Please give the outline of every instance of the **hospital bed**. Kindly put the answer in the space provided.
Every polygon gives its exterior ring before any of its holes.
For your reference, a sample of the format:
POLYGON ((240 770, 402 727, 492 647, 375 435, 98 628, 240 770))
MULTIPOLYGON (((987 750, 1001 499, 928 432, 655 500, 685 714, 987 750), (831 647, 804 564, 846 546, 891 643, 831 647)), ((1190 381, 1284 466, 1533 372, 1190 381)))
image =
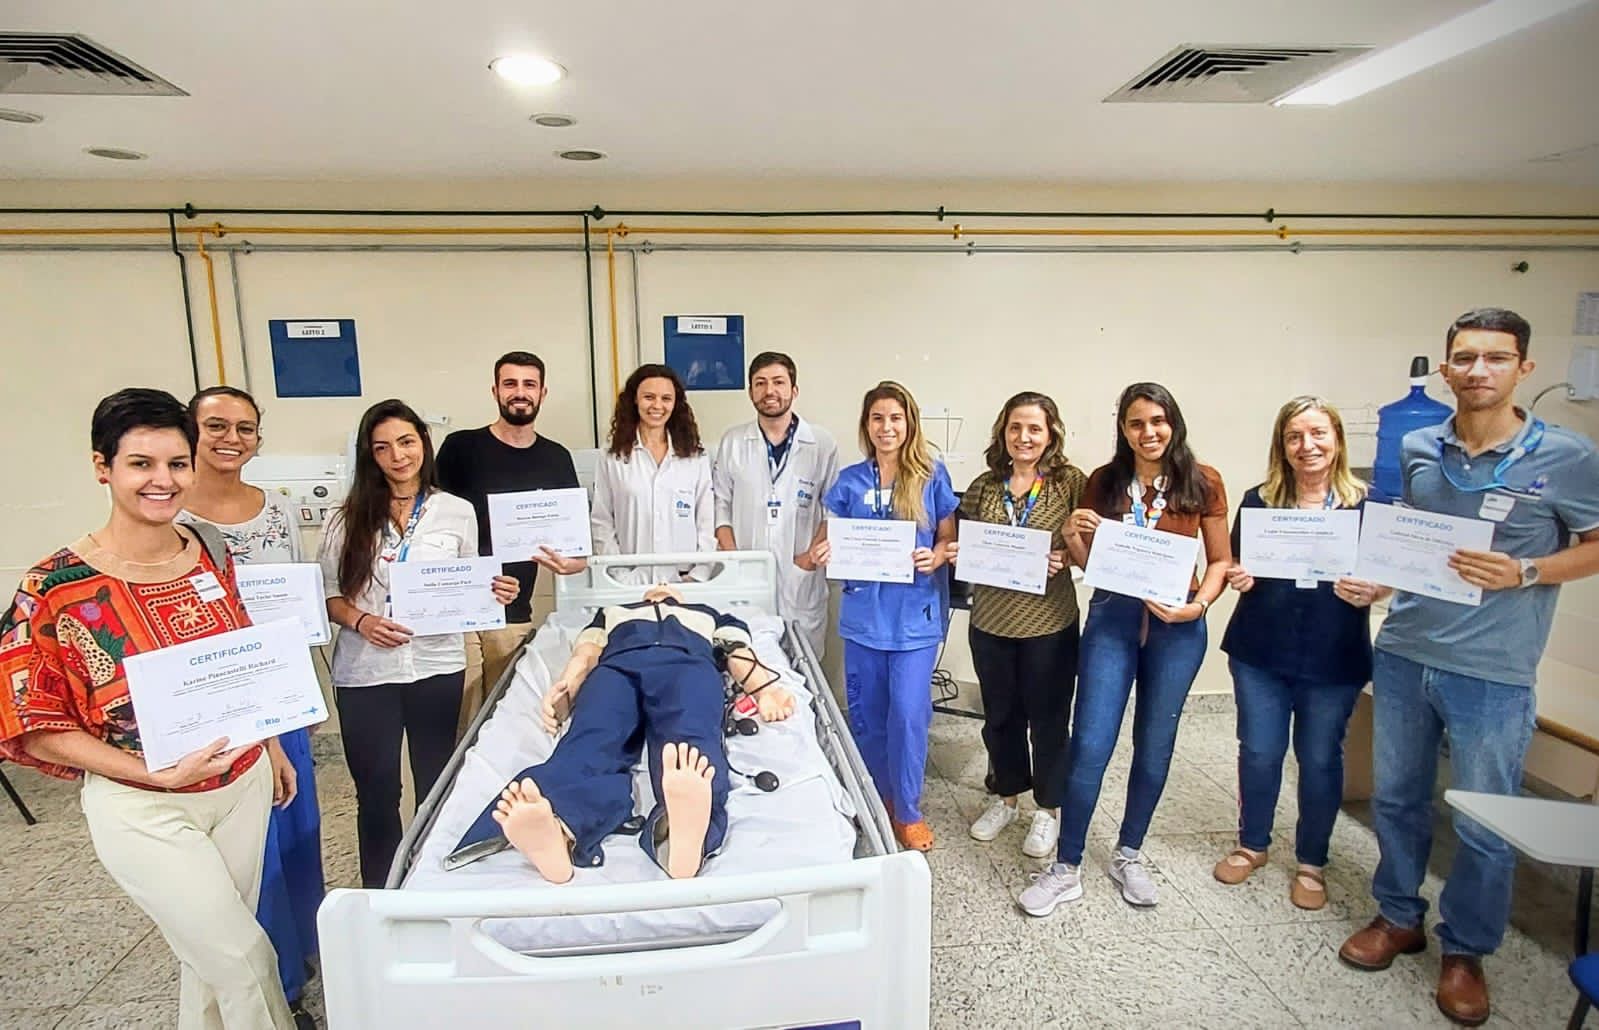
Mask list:
MULTIPOLYGON (((568 885, 550 886, 511 849, 450 869, 446 861, 463 831, 510 776, 547 756, 554 744, 537 723, 543 691, 568 657, 575 634, 598 607, 638 600, 640 587, 618 583, 607 570, 641 563, 637 556, 594 557, 586 572, 556 580, 556 610, 510 665, 408 829, 384 890, 334 890, 319 911, 323 980, 330 1028, 467 1027, 478 1030, 531 1026, 750 1028, 919 1028, 928 1024, 931 895, 929 870, 921 853, 898 850, 885 811, 807 640, 776 617, 776 562, 765 552, 723 552, 710 581, 680 585, 686 599, 733 612, 750 625, 760 655, 777 666, 798 700, 794 717, 727 740, 733 779, 726 844, 696 879, 670 880, 643 855, 635 835, 608 836, 603 866, 579 870, 568 885), (779 789, 763 794, 749 781, 761 769, 778 773, 779 789)), ((635 775, 636 812, 651 806, 648 775, 635 775)), ((693 564, 703 555, 650 555, 649 563, 693 564)))

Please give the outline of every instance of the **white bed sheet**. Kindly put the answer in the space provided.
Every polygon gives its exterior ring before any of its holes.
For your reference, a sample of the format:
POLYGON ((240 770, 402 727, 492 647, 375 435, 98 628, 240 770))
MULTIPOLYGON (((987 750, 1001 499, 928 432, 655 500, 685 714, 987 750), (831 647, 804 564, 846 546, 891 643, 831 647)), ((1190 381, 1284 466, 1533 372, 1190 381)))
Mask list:
MULTIPOLYGON (((763 769, 775 772, 782 785, 766 794, 736 773, 727 805, 728 829, 722 851, 708 861, 700 876, 731 876, 850 860, 856 843, 853 807, 817 742, 808 686, 788 663, 780 645, 781 619, 757 614, 748 619, 758 654, 779 672, 796 697, 796 716, 779 723, 762 723, 758 735, 726 739, 732 766, 752 776, 763 769)), ((508 850, 455 870, 444 870, 442 862, 485 805, 514 774, 547 758, 555 743, 541 728, 539 713, 545 689, 570 655, 573 639, 589 617, 560 612, 549 619, 518 662, 513 681, 477 737, 403 886, 409 890, 558 889, 542 879, 519 853, 508 850)), ((482 929, 505 947, 520 951, 604 945, 625 945, 755 929, 777 912, 776 901, 603 915, 486 920, 482 929)), ((666 879, 665 875, 643 852, 635 835, 615 834, 605 840, 602 866, 578 869, 572 883, 590 885, 666 879)), ((648 772, 642 763, 635 768, 636 813, 644 814, 654 806, 648 772)))

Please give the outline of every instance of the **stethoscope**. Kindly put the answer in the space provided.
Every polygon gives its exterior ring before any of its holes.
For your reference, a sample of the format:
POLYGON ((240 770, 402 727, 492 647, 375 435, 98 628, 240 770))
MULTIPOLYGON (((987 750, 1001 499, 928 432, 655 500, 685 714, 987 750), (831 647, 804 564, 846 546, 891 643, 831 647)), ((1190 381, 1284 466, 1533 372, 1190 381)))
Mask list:
POLYGON ((1536 416, 1530 418, 1530 426, 1522 442, 1514 447, 1509 454, 1496 464, 1490 482, 1482 485, 1467 485, 1459 483, 1448 470, 1443 439, 1439 438, 1437 443, 1439 468, 1447 482, 1458 491, 1465 493, 1478 493, 1500 488, 1517 492, 1503 478, 1504 474, 1519 461, 1535 451, 1541 443, 1546 431, 1546 424, 1536 416))
MULTIPOLYGON (((749 654, 757 669, 768 673, 770 678, 752 691, 743 691, 741 684, 729 691, 724 703, 723 736, 754 736, 761 730, 756 719, 738 712, 740 699, 752 699, 759 691, 780 681, 781 675, 761 661, 751 647, 749 654)), ((734 764, 730 753, 724 748, 724 756, 730 773, 737 775, 764 792, 774 792, 781 784, 776 774, 768 770, 760 770, 751 774, 740 769, 734 764)), ((725 670, 728 649, 719 644, 712 644, 717 665, 725 670)))

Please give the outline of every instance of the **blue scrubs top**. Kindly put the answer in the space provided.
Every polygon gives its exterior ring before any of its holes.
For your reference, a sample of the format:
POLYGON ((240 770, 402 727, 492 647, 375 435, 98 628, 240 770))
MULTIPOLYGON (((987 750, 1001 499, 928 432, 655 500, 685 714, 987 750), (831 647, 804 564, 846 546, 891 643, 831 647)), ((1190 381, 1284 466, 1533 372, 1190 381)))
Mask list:
MULTIPOLYGON (((838 633, 845 639, 876 650, 895 651, 914 650, 942 643, 948 623, 948 565, 930 574, 916 573, 911 584, 843 581, 838 633)), ((877 504, 882 514, 874 511, 873 496, 878 486, 871 462, 864 461, 842 469, 823 500, 831 516, 860 519, 889 517, 889 484, 884 484, 884 494, 877 504)), ((916 547, 933 547, 937 524, 954 513, 958 505, 947 470, 942 463, 935 462, 933 475, 924 490, 923 501, 931 523, 916 529, 916 547)))

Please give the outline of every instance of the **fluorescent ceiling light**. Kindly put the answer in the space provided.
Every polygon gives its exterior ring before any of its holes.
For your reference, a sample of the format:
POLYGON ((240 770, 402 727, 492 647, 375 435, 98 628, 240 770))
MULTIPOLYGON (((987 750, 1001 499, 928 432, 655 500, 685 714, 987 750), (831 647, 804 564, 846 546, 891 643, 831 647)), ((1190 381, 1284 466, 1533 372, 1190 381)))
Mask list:
POLYGON ((1495 0, 1351 64, 1276 100, 1275 105, 1336 105, 1385 86, 1579 6, 1589 0, 1495 0))
POLYGON ((517 85, 539 86, 552 84, 565 76, 565 69, 560 65, 546 58, 529 55, 508 55, 495 59, 488 67, 502 78, 517 85))

